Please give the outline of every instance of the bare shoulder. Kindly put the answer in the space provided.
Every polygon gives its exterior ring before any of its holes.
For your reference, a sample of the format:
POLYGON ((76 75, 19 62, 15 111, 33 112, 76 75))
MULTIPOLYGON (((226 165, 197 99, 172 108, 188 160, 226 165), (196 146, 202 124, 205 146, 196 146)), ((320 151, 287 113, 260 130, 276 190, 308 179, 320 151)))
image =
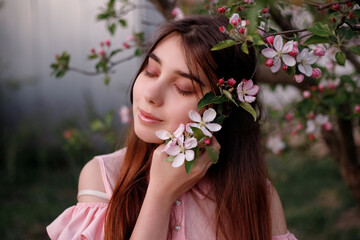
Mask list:
MULTIPOLYGON (((97 159, 95 158, 91 160, 82 168, 81 173, 80 172, 78 187, 78 191, 83 190, 93 190, 102 192, 106 192, 101 173, 100 165, 97 159)), ((78 201, 81 202, 109 202, 106 200, 95 196, 87 195, 83 195, 78 197, 78 201)))
POLYGON ((272 226, 272 234, 273 236, 286 234, 287 233, 287 229, 286 222, 282 205, 279 195, 275 188, 270 184, 269 190, 270 207, 270 211, 272 226))

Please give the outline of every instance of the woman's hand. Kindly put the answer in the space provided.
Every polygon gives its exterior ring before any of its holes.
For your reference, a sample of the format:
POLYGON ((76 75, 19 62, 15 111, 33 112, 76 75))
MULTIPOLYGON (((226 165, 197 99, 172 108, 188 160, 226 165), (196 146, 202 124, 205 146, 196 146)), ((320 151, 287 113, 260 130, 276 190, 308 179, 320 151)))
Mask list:
MULTIPOLYGON (((148 190, 154 193, 158 196, 162 198, 162 200, 167 200, 172 203, 181 195, 186 192, 194 186, 199 180, 203 178, 212 163, 205 151, 200 153, 193 168, 189 174, 187 174, 183 165, 177 168, 172 167, 172 165, 164 160, 168 157, 166 153, 162 152, 164 145, 160 145, 153 153, 152 162, 150 172, 150 180, 148 190)), ((220 146, 215 137, 211 137, 211 146, 219 153, 220 146)))

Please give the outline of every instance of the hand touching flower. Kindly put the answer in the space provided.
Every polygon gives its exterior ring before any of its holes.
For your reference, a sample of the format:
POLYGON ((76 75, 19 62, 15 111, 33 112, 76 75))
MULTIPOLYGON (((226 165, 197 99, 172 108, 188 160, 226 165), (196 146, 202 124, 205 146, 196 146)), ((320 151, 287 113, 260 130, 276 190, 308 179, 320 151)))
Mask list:
POLYGON ((164 149, 165 152, 170 146, 175 144, 178 138, 180 138, 184 132, 185 128, 184 124, 180 124, 176 131, 174 133, 170 133, 169 131, 164 130, 160 130, 155 132, 156 136, 162 140, 169 140, 169 141, 166 145, 164 149))
POLYGON ((184 141, 184 135, 181 135, 177 140, 178 145, 173 145, 169 147, 166 151, 167 154, 171 156, 176 156, 173 161, 172 164, 173 167, 179 167, 183 164, 185 160, 190 161, 194 160, 195 152, 191 149, 196 147, 197 145, 197 141, 194 137, 188 138, 184 141))

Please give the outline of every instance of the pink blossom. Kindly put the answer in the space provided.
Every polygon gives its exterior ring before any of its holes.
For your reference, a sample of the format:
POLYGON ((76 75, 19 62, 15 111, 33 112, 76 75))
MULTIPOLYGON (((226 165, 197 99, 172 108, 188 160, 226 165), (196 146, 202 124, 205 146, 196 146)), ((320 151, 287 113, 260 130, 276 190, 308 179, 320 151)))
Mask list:
POLYGON ((204 144, 209 145, 210 143, 210 138, 208 138, 204 140, 204 144))
POLYGON ((312 75, 312 69, 311 65, 315 63, 318 59, 318 57, 311 53, 308 52, 310 51, 306 48, 301 51, 301 52, 297 57, 296 59, 299 63, 298 67, 299 71, 309 77, 312 75))
POLYGON ((135 38, 133 34, 128 34, 130 35, 127 35, 126 39, 125 37, 126 42, 130 42, 135 40, 135 38))
POLYGON ((355 107, 355 111, 356 113, 360 113, 360 105, 356 105, 355 107))
POLYGON ((127 42, 123 42, 123 47, 126 49, 130 48, 130 46, 127 42))
POLYGON ((287 121, 291 121, 293 118, 294 117, 292 113, 287 113, 285 116, 285 117, 287 121))
POLYGON ((327 122, 323 124, 323 128, 327 131, 331 130, 332 129, 332 125, 331 122, 327 122))
POLYGON ((334 63, 332 61, 328 61, 330 62, 326 63, 326 68, 328 71, 332 71, 334 68, 334 63))
POLYGON ((218 12, 222 14, 224 14, 226 10, 226 8, 224 7, 220 7, 219 9, 218 7, 218 12))
POLYGON ((218 82, 219 84, 220 85, 224 84, 224 79, 222 77, 221 80, 220 78, 218 82))
POLYGON ((267 59, 265 63, 267 67, 272 67, 274 64, 274 60, 272 59, 267 59))
POLYGON ((299 75, 294 75, 294 78, 296 82, 301 83, 304 79, 304 75, 302 74, 297 74, 299 75))
POLYGON ((273 73, 277 72, 280 69, 281 65, 281 59, 286 65, 290 66, 294 66, 296 63, 295 59, 291 56, 288 54, 292 51, 293 47, 293 41, 289 41, 284 46, 283 42, 283 38, 279 35, 277 35, 274 39, 273 48, 267 48, 262 50, 262 54, 267 58, 273 59, 274 61, 274 65, 270 68, 273 73))
POLYGON ((172 133, 166 130, 159 130, 155 132, 155 135, 162 140, 169 140, 165 147, 164 146, 163 152, 166 152, 171 146, 175 145, 178 138, 183 135, 185 128, 184 124, 180 124, 178 128, 172 133))
POLYGON ((241 23, 241 19, 238 13, 234 13, 229 19, 229 23, 233 25, 234 27, 241 23))
POLYGON ((271 36, 266 37, 266 42, 271 45, 273 44, 274 40, 274 36, 273 35, 271 36))
POLYGON ((321 77, 322 72, 321 71, 319 68, 314 68, 312 73, 312 77, 316 79, 320 77, 321 77))
POLYGON ((319 91, 322 92, 324 91, 324 85, 320 83, 319 82, 318 87, 319 91))
POLYGON ((226 28, 224 26, 220 26, 219 29, 220 32, 225 33, 226 32, 226 28))
POLYGON ((102 49, 99 50, 99 55, 104 56, 105 55, 105 51, 102 49))
POLYGON ((95 54, 95 49, 93 48, 91 48, 90 51, 92 54, 95 54))
POLYGON ((246 102, 251 103, 255 101, 256 99, 255 95, 258 93, 259 89, 260 88, 256 85, 254 85, 252 80, 251 79, 249 80, 244 80, 237 86, 237 90, 238 98, 241 102, 246 102))
POLYGON ((314 53, 315 55, 320 57, 325 55, 326 51, 326 49, 322 46, 318 46, 314 49, 314 53))
POLYGON ((299 123, 299 124, 296 125, 296 129, 299 130, 303 129, 303 125, 299 123))
POLYGON ((108 46, 112 45, 111 44, 111 42, 108 38, 108 40, 105 40, 105 44, 108 46))
POLYGON ((292 51, 288 53, 292 56, 295 56, 299 54, 299 52, 298 47, 294 45, 292 51))
POLYGON ((227 80, 227 83, 231 86, 235 86, 236 85, 236 81, 232 78, 231 78, 227 80))
POLYGON ((288 66, 287 65, 283 65, 282 68, 285 72, 288 68, 288 66))
POLYGON ((311 94, 311 92, 307 90, 306 89, 303 93, 303 97, 306 98, 310 98, 311 94))
POLYGON ((171 11, 171 12, 175 20, 178 20, 184 18, 184 14, 182 10, 180 8, 176 7, 171 11))

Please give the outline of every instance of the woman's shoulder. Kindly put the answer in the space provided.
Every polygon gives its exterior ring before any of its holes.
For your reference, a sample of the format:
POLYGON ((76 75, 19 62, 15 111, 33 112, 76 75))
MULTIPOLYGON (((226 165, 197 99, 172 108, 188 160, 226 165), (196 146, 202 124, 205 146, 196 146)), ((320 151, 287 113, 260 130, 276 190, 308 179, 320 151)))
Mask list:
MULTIPOLYGON (((85 165, 81 171, 79 178, 78 191, 90 190, 105 193, 110 197, 115 186, 126 151, 126 147, 112 153, 104 155, 96 156, 85 165)), ((79 202, 107 202, 108 200, 96 196, 88 195, 83 195, 78 197, 79 202)))
POLYGON ((272 231, 273 235, 280 235, 285 234, 287 233, 287 229, 286 222, 282 205, 279 195, 274 186, 269 182, 268 181, 269 191, 270 209, 270 213, 272 225, 272 231))

